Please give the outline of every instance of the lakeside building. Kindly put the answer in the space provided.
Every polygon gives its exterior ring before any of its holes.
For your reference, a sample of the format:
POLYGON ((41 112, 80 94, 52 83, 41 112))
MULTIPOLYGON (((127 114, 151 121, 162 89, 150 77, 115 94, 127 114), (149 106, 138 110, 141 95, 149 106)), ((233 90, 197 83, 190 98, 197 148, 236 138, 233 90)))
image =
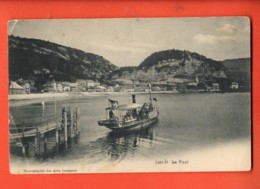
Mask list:
POLYGON ((133 89, 121 88, 120 92, 134 92, 136 90, 132 88, 133 89))
POLYGON ((133 80, 133 84, 136 86, 140 86, 140 81, 138 80, 133 80))
POLYGON ((161 91, 162 89, 162 88, 158 86, 155 86, 150 89, 153 91, 161 91))
POLYGON ((233 89, 237 90, 239 88, 239 84, 236 82, 232 82, 230 88, 233 89))
POLYGON ((35 92, 36 91, 35 86, 35 80, 33 78, 23 79, 25 78, 21 78, 16 81, 18 85, 22 86, 25 90, 25 93, 28 94, 32 92, 35 92))
POLYGON ((140 87, 135 87, 134 90, 136 92, 145 92, 145 88, 138 86, 140 87))
POLYGON ((212 81, 212 83, 218 83, 219 85, 219 90, 223 91, 229 88, 228 79, 228 78, 224 72, 225 71, 216 71, 211 75, 213 76, 212 81))
POLYGON ((107 88, 106 90, 106 87, 102 86, 97 86, 96 88, 96 92, 106 92, 107 88))
POLYGON ((62 91, 67 92, 71 91, 70 87, 70 83, 68 82, 61 82, 62 86, 62 91))
POLYGON ((76 83, 70 83, 70 91, 73 92, 79 92, 78 84, 76 83))
POLYGON ((213 90, 212 86, 210 86, 206 85, 205 90, 206 91, 212 91, 213 90))
POLYGON ((29 94, 30 92, 31 94, 31 84, 28 82, 27 82, 22 86, 25 90, 25 93, 29 94))
POLYGON ((108 88, 107 86, 106 92, 114 92, 114 88, 110 86, 108 88))
POLYGON ((212 86, 212 91, 220 91, 219 86, 219 84, 217 83, 213 83, 212 86))
POLYGON ((78 83, 78 90, 81 91, 85 92, 87 87, 87 81, 82 79, 77 79, 79 80, 76 80, 77 85, 78 83))
POLYGON ((9 94, 26 94, 26 92, 24 88, 15 82, 11 81, 10 83, 9 90, 9 94))
POLYGON ((43 83, 43 88, 44 92, 49 92, 53 93, 58 92, 57 85, 58 84, 54 81, 50 81, 48 82, 44 84, 43 83))
POLYGON ((133 85, 125 85, 120 88, 120 92, 134 92, 135 90, 133 85))
POLYGON ((133 85, 133 81, 129 79, 122 79, 118 78, 120 79, 116 79, 113 81, 122 85, 133 85))
POLYGON ((113 87, 115 93, 116 92, 120 92, 121 88, 121 86, 117 84, 113 87))
POLYGON ((100 82, 94 82, 94 87, 97 87, 101 85, 100 82))
POLYGON ((173 81, 172 82, 177 84, 180 83, 194 83, 196 82, 196 78, 193 76, 188 75, 184 75, 178 74, 180 75, 176 75, 169 81, 173 81))
POLYGON ((91 80, 86 80, 86 88, 89 89, 95 86, 95 82, 91 80))
POLYGON ((155 66, 153 66, 151 67, 150 68, 146 70, 146 77, 151 81, 155 81, 156 76, 155 78, 156 69, 155 71, 155 66))
POLYGON ((62 91, 63 93, 63 87, 61 83, 57 83, 56 85, 57 89, 57 91, 61 93, 62 91))

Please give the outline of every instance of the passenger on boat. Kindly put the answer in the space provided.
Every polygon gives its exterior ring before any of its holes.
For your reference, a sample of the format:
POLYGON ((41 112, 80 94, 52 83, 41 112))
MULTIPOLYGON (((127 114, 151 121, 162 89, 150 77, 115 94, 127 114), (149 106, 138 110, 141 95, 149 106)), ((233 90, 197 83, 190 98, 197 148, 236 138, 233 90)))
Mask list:
POLYGON ((153 106, 151 102, 149 105, 149 111, 152 112, 153 110, 153 106))
POLYGON ((109 113, 109 118, 114 118, 115 115, 114 114, 112 110, 110 110, 109 113))
POLYGON ((148 108, 145 107, 141 109, 139 113, 139 115, 141 119, 145 119, 148 118, 148 114, 149 112, 148 108))

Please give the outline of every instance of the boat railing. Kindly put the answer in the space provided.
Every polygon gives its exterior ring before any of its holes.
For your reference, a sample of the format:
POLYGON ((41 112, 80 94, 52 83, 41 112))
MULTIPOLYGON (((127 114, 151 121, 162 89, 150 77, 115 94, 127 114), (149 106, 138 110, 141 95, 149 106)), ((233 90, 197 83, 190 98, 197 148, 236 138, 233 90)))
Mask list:
POLYGON ((101 117, 100 116, 99 121, 104 120, 108 120, 110 118, 105 117, 101 117))
POLYGON ((35 118, 31 119, 28 119, 20 121, 19 120, 15 122, 19 122, 17 124, 11 123, 10 124, 11 128, 13 126, 17 128, 22 127, 29 127, 37 124, 39 125, 44 124, 55 121, 56 120, 61 119, 61 115, 53 114, 55 115, 51 115, 44 117, 35 118))
POLYGON ((101 117, 100 116, 99 121, 109 120, 114 121, 112 120, 117 120, 117 118, 116 117, 112 118, 105 117, 101 117))
POLYGON ((133 124, 138 123, 141 121, 136 119, 135 120, 131 120, 127 122, 125 122, 123 127, 126 127, 133 124))

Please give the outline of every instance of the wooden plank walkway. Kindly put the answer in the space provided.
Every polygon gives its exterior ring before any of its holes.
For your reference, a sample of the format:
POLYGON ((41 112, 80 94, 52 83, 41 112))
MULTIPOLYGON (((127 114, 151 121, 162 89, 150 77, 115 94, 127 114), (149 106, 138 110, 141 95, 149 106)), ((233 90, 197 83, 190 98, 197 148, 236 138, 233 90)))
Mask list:
POLYGON ((55 152, 59 152, 60 146, 64 145, 65 150, 73 143, 74 139, 78 140, 81 131, 79 121, 78 123, 79 116, 77 107, 74 112, 70 110, 70 107, 63 107, 60 115, 53 115, 45 117, 40 117, 35 119, 20 121, 20 124, 15 124, 11 117, 9 125, 10 126, 9 130, 10 138, 11 149, 17 152, 21 151, 23 155, 32 154, 29 152, 34 151, 34 155, 41 156, 48 153, 53 150, 53 146, 56 146, 55 152))
POLYGON ((35 137, 37 132, 38 131, 43 134, 49 131, 56 130, 54 129, 60 128, 60 126, 57 122, 53 122, 51 123, 47 123, 46 125, 38 127, 38 128, 31 129, 23 132, 16 133, 12 133, 11 135, 11 139, 19 139, 25 137, 35 137))

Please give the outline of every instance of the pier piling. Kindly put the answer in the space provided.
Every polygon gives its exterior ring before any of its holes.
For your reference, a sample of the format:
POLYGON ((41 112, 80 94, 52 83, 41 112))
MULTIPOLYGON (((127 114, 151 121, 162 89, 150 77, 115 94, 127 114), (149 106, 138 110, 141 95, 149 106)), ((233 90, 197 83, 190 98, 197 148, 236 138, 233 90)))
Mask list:
POLYGON ((56 145, 56 151, 58 154, 59 150, 59 131, 56 127, 55 133, 56 145))
POLYGON ((63 115, 64 121, 64 135, 65 149, 69 148, 68 147, 68 142, 67 144, 68 140, 68 131, 67 126, 68 128, 67 116, 67 112, 65 109, 64 113, 64 117, 63 115))
POLYGON ((24 156, 35 156, 42 157, 55 152, 57 153, 61 151, 61 146, 66 151, 70 146, 71 148, 74 138, 78 138, 80 131, 78 127, 78 119, 77 108, 73 111, 68 107, 63 107, 60 116, 55 115, 55 116, 46 117, 39 119, 36 118, 35 121, 30 120, 30 123, 24 123, 18 126, 14 125, 16 128, 15 134, 10 128, 10 148, 14 148, 10 151, 14 152, 18 152, 24 156))

